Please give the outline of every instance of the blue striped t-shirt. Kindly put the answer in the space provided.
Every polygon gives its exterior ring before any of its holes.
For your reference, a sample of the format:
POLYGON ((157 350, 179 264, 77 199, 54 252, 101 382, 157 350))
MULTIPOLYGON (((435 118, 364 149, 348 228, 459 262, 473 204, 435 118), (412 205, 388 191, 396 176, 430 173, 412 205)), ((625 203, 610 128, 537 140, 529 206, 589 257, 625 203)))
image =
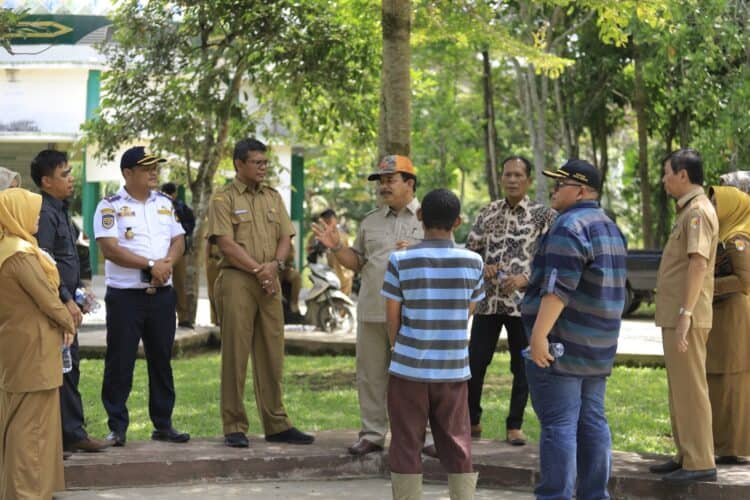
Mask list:
POLYGON ((389 373, 406 379, 423 382, 454 382, 467 380, 471 377, 469 368, 467 331, 469 303, 483 300, 483 261, 479 255, 471 251, 455 247, 451 240, 425 240, 420 244, 391 254, 381 293, 384 297, 402 302, 401 324, 392 356, 389 373))
POLYGON ((583 201, 574 205, 559 216, 546 235, 541 239, 533 262, 529 284, 522 303, 521 312, 527 337, 530 337, 543 295, 554 294, 566 305, 549 334, 549 342, 563 342, 565 353, 552 364, 550 369, 556 374, 582 376, 605 376, 610 374, 616 353, 626 289, 626 241, 621 232, 595 201, 583 201))

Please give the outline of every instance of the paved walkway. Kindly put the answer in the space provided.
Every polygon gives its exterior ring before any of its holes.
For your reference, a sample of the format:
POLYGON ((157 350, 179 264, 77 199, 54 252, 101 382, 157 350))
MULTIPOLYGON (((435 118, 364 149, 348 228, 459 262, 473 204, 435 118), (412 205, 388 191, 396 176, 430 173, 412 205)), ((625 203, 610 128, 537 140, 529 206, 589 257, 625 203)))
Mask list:
MULTIPOLYGON (((663 366, 663 354, 660 331, 651 320, 636 320, 628 319, 623 321, 619 341, 617 363, 663 366)), ((305 353, 318 354, 326 353, 341 354, 354 354, 355 333, 333 335, 315 330, 312 326, 294 325, 287 325, 285 331, 287 351, 299 354, 305 353)), ((210 306, 205 285, 203 282, 199 288, 199 296, 195 329, 178 328, 176 338, 176 352, 204 347, 216 342, 218 338, 218 329, 210 324, 210 306)), ((105 289, 103 276, 94 276, 93 288, 96 294, 101 300, 102 306, 95 315, 84 316, 84 322, 79 335, 82 357, 103 357, 106 344, 105 311, 103 300, 105 289)), ((507 349, 506 335, 503 331, 498 349, 502 350, 507 349)), ((302 297, 306 291, 303 288, 302 297)))
MULTIPOLYGON (((389 473, 387 453, 375 453, 362 457, 351 457, 345 448, 356 439, 356 431, 324 431, 316 434, 316 442, 308 447, 268 443, 258 436, 250 436, 250 448, 234 449, 224 446, 221 439, 197 439, 185 444, 172 444, 157 442, 129 442, 125 448, 111 448, 102 453, 77 453, 65 462, 65 471, 68 488, 112 490, 106 498, 132 498, 111 488, 137 488, 173 485, 190 485, 195 488, 206 488, 209 483, 261 481, 307 481, 296 484, 311 497, 321 480, 346 480, 356 478, 382 481, 361 484, 377 484, 382 498, 388 498, 387 478, 389 473)), ((667 457, 620 452, 614 452, 609 489, 614 498, 639 498, 750 499, 750 466, 719 467, 719 481, 715 483, 697 483, 687 487, 672 487, 647 470, 649 465, 662 461, 667 457)), ((502 441, 479 440, 473 442, 472 451, 474 466, 479 473, 479 487, 531 491, 538 478, 538 455, 536 446, 513 447, 502 441)), ((444 498, 446 475, 439 461, 424 457, 423 468, 426 480, 439 482, 444 486, 438 487, 437 498, 444 498)), ((359 495, 360 489, 342 489, 349 492, 349 498, 369 498, 359 495)), ((268 483, 257 483, 258 491, 271 491, 268 483)), ((198 491, 184 486, 171 491, 183 492, 198 491)))
MULTIPOLYGON (((311 499, 342 500, 383 500, 391 497, 391 483, 386 479, 376 479, 355 479, 320 481, 276 481, 203 483, 176 486, 110 489, 66 492, 55 497, 64 500, 129 499, 188 500, 192 499, 207 500, 238 499, 265 500, 311 499)), ((478 489, 476 495, 476 500, 517 500, 534 499, 533 493, 514 490, 478 489)), ((428 500, 448 500, 448 491, 446 485, 426 483, 423 488, 423 499, 428 500)))

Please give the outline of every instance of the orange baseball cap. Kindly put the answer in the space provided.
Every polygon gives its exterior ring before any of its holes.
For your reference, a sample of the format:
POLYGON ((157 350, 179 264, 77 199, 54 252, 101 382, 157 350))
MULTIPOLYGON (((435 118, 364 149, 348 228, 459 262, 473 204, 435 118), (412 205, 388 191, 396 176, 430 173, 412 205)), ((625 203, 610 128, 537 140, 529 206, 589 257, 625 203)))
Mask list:
POLYGON ((383 157, 376 172, 372 173, 367 177, 369 181, 377 180, 381 175, 397 173, 398 172, 409 174, 416 177, 416 172, 411 161, 408 157, 399 155, 390 155, 383 157))

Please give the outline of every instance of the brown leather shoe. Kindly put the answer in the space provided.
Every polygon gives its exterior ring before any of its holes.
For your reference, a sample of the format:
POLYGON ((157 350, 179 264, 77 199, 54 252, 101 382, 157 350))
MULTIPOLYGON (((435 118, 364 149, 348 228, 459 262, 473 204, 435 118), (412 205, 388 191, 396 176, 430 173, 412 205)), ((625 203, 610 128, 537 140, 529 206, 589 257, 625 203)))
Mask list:
POLYGON ((426 446, 424 446, 421 453, 432 458, 438 458, 438 455, 437 450, 434 444, 426 446))
POLYGON ((109 447, 111 443, 107 441, 98 440, 87 436, 87 437, 75 443, 71 444, 69 448, 74 451, 78 450, 88 452, 100 452, 109 447))
POLYGON ((471 425, 471 437, 476 439, 481 438, 482 429, 481 424, 477 424, 475 425, 471 425))
POLYGON ((514 446, 522 446, 526 444, 526 438, 522 430, 518 429, 508 429, 507 434, 506 441, 510 444, 514 446))
POLYGON ((370 453, 383 451, 383 447, 369 441, 365 439, 360 439, 358 442, 348 448, 348 452, 353 455, 358 456, 362 456, 370 453))

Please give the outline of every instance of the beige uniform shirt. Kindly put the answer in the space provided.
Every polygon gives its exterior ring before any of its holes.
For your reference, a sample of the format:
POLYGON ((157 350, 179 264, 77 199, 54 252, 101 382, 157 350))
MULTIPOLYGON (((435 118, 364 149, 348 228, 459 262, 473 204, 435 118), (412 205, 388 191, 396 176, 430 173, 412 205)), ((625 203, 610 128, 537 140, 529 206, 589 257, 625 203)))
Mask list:
POLYGON ((708 259, 708 266, 698 300, 692 312, 692 326, 698 328, 712 328, 712 304, 714 285, 713 269, 715 264, 719 225, 715 210, 701 188, 696 188, 679 199, 677 203, 678 211, 676 221, 662 255, 657 277, 655 324, 667 328, 676 328, 685 288, 690 254, 698 254, 708 259))
POLYGON ((416 214, 419 205, 419 201, 415 198, 405 207, 397 213, 386 205, 368 214, 361 223, 355 240, 351 248, 356 252, 363 266, 361 270, 361 285, 359 295, 357 312, 359 321, 374 322, 385 322, 385 298, 379 293, 382 287, 390 253, 396 249, 396 242, 400 240, 408 240, 412 244, 419 242, 424 236, 421 222, 417 219, 416 214))
MULTIPOLYGON (((212 199, 209 208, 207 234, 209 238, 213 236, 230 236, 237 243, 244 248, 247 253, 260 264, 272 261, 275 257, 276 249, 281 238, 294 236, 295 231, 280 195, 275 189, 262 185, 253 190, 235 178, 230 184, 219 189, 212 199)), ((219 263, 220 268, 232 266, 223 256, 219 263)))

